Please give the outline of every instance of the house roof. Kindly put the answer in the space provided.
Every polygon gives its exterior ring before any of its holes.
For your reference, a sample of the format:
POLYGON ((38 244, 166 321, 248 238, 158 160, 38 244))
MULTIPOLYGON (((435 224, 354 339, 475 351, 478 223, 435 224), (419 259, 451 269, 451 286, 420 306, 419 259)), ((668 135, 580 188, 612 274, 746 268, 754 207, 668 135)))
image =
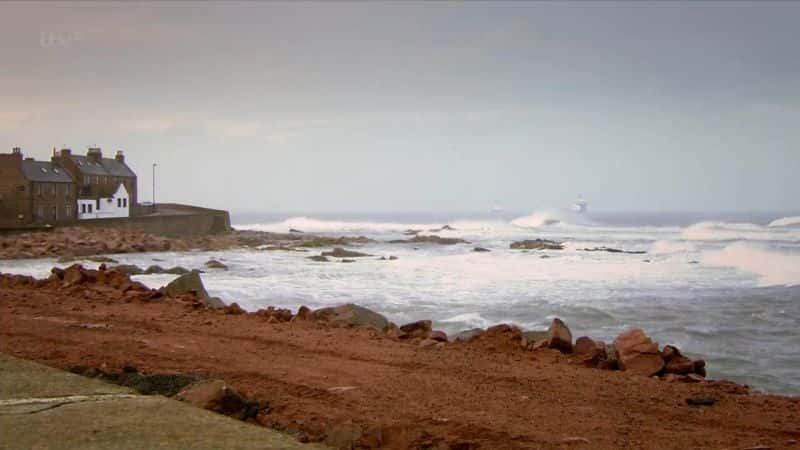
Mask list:
POLYGON ((123 162, 110 158, 102 158, 99 164, 90 160, 85 156, 79 155, 71 155, 70 157, 75 163, 78 169, 82 174, 91 175, 106 175, 122 177, 134 177, 136 176, 130 168, 123 162))
POLYGON ((128 177, 134 177, 136 176, 130 168, 123 162, 110 158, 103 158, 101 162, 103 166, 111 176, 128 177))
POLYGON ((43 182, 66 183, 70 183, 73 181, 70 175, 61 167, 48 161, 22 160, 22 170, 25 177, 30 181, 43 182))

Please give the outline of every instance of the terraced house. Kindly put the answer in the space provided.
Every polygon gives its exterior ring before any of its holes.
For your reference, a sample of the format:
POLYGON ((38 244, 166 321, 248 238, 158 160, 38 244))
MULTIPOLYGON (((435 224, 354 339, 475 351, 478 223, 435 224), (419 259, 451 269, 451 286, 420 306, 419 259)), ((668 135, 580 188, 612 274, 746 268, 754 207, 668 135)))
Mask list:
POLYGON ((73 155, 69 149, 54 151, 51 161, 37 161, 32 158, 24 158, 20 148, 14 148, 11 153, 0 154, 0 225, 9 226, 28 224, 62 224, 88 219, 129 217, 136 200, 137 180, 135 173, 126 165, 122 152, 117 152, 115 158, 103 158, 101 148, 90 148, 86 155, 73 155))

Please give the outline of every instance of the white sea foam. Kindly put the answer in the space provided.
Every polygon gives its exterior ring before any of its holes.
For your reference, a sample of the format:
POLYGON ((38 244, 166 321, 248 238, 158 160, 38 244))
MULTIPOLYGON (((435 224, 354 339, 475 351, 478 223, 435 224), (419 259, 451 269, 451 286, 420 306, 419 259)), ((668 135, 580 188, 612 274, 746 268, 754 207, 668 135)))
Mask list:
POLYGON ((795 216, 791 217, 785 217, 772 221, 767 227, 783 227, 800 226, 800 216, 795 216))
POLYGON ((491 321, 485 318, 478 313, 465 313, 457 315, 441 320, 441 322, 448 323, 454 323, 465 324, 462 326, 469 328, 485 328, 492 325, 491 321))
POLYGON ((727 267, 732 267, 759 275, 759 284, 763 286, 784 285, 800 285, 800 254, 790 254, 768 249, 755 244, 744 242, 736 242, 716 251, 708 251, 703 254, 701 261, 705 264, 727 267))

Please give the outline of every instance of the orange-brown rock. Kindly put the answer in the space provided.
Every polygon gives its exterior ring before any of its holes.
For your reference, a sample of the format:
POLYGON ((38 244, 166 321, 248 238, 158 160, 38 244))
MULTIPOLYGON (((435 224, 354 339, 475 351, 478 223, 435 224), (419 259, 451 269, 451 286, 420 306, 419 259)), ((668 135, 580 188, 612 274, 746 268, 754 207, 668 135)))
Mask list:
POLYGON ((613 345, 616 352, 620 369, 649 377, 658 374, 664 367, 664 361, 656 343, 649 338, 642 329, 632 329, 621 334, 616 338, 613 345))

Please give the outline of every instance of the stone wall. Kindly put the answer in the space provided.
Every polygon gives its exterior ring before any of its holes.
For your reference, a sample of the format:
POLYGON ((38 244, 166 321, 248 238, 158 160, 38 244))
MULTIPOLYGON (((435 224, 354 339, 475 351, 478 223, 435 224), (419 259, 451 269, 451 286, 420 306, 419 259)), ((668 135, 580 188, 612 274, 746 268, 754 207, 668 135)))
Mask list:
POLYGON ((188 236, 223 233, 230 230, 230 219, 228 211, 209 209, 187 205, 173 204, 159 204, 153 213, 124 218, 111 218, 84 220, 79 221, 77 225, 83 227, 110 228, 118 228, 143 231, 148 233, 171 237, 188 236))

